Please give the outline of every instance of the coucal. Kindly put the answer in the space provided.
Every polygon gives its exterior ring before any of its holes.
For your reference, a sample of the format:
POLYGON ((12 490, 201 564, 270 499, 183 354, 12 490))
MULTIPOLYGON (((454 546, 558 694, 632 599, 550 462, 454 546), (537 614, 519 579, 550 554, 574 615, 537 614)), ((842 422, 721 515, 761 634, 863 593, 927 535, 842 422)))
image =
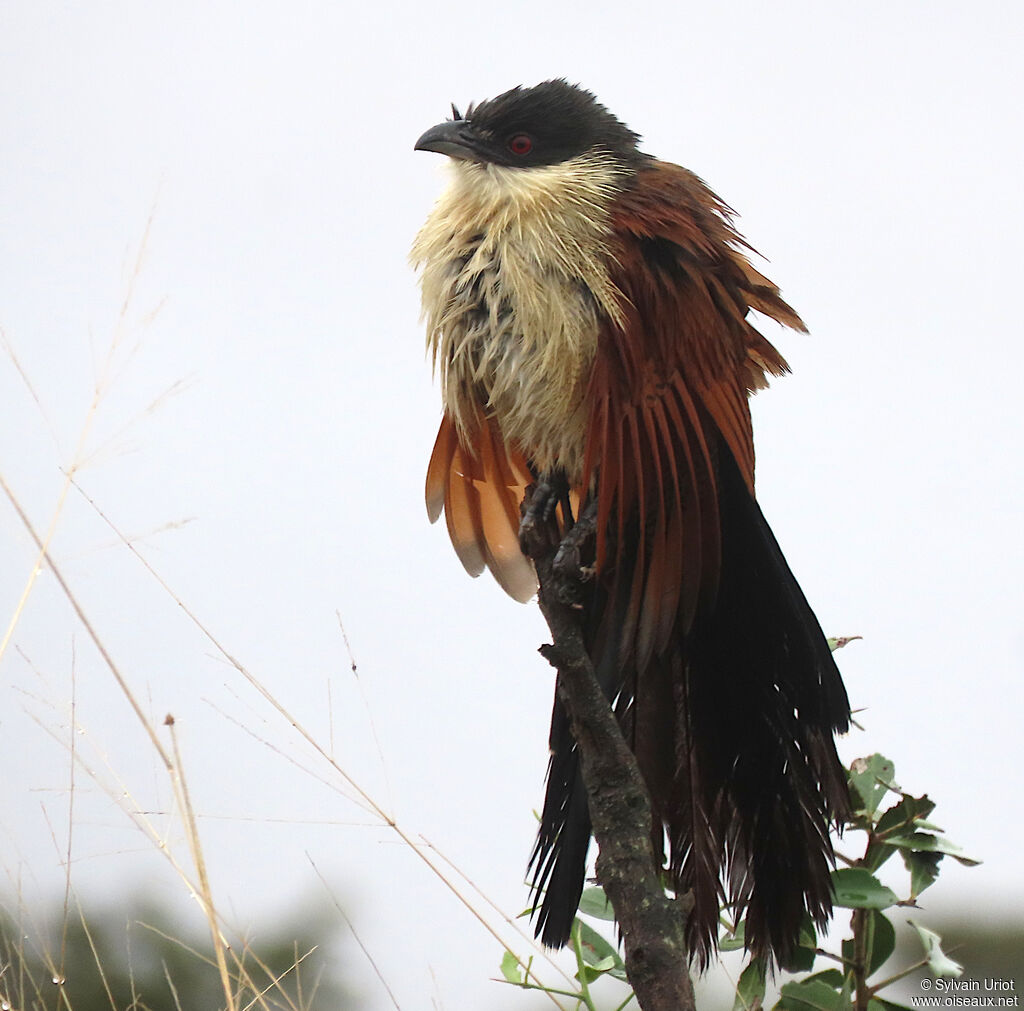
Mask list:
MULTIPOLYGON (((782 356, 751 324, 752 309, 800 332, 806 327, 773 284, 753 267, 728 207, 692 172, 639 151, 639 137, 581 87, 553 79, 481 102, 421 135, 415 148, 450 156, 452 179, 414 243, 430 352, 440 374, 444 412, 425 483, 430 520, 444 513, 455 551, 472 576, 487 568, 510 595, 525 602, 537 591, 533 565, 520 549, 520 507, 529 486, 547 491, 562 531, 583 515, 595 533, 576 547, 581 626, 599 681, 639 762, 654 807, 656 851, 666 853, 670 882, 695 900, 688 927, 691 954, 703 966, 715 949, 721 900, 746 917, 746 943, 755 954, 786 960, 807 912, 820 925, 831 913, 829 828, 849 810, 846 782, 833 737, 849 728, 849 702, 826 640, 755 499, 750 395, 789 369, 782 356)), ((537 900, 536 931, 547 946, 566 943, 583 886, 591 826, 568 716, 555 698, 547 791, 531 867, 537 900)))

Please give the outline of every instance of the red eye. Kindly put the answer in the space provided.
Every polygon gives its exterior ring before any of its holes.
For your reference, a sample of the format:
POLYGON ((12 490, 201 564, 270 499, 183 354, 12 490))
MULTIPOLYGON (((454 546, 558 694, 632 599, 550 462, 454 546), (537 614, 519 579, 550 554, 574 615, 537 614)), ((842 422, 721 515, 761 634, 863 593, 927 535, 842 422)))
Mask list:
POLYGON ((533 147, 533 142, 530 136, 521 133, 512 136, 508 142, 508 147, 511 152, 518 156, 524 156, 530 153, 533 147))

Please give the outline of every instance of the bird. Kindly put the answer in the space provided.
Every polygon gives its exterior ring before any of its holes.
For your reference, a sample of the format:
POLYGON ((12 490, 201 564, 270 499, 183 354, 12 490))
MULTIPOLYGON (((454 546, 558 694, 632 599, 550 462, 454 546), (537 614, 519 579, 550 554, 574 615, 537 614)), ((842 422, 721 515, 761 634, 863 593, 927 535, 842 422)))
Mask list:
MULTIPOLYGON (((706 968, 716 949, 722 903, 744 927, 750 953, 785 964, 808 917, 822 927, 831 915, 832 830, 849 812, 848 786, 834 738, 849 729, 850 701, 826 639, 756 500, 750 396, 789 370, 784 358, 759 331, 757 313, 799 333, 807 328, 773 283, 756 269, 729 207, 694 172, 640 151, 640 137, 582 87, 561 78, 513 88, 423 132, 414 149, 448 156, 450 180, 415 239, 410 258, 419 275, 428 353, 440 381, 443 414, 425 478, 429 520, 443 515, 457 556, 473 577, 487 569, 515 600, 528 602, 538 590, 535 567, 520 545, 523 499, 542 490, 542 511, 567 538, 573 525, 580 628, 597 677, 636 758, 653 805, 652 847, 676 893, 693 897, 685 931, 692 961, 706 968)), ((544 805, 530 865, 536 934, 550 948, 567 944, 585 881, 591 825, 572 727, 556 692, 544 805)))

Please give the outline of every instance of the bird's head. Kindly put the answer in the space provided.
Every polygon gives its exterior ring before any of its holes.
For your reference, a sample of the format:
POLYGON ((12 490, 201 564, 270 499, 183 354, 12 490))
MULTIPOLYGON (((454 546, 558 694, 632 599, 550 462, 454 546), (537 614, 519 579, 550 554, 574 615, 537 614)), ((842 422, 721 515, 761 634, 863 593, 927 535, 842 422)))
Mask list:
POLYGON ((529 168, 556 165, 589 153, 600 153, 630 167, 643 158, 637 147, 639 137, 598 102, 593 94, 562 79, 545 81, 531 88, 517 87, 494 98, 469 107, 464 117, 453 104, 453 118, 429 129, 416 142, 415 149, 441 153, 455 159, 486 165, 529 168))

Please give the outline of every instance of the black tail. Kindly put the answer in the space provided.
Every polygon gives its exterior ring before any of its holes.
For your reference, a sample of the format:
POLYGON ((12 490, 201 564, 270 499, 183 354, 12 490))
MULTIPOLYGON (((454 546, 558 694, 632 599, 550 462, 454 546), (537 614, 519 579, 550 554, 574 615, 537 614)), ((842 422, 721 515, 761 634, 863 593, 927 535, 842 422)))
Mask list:
POLYGON ((548 772, 546 793, 537 839, 530 863, 535 893, 543 892, 543 900, 536 914, 535 932, 545 945, 559 949, 567 943, 584 886, 586 861, 591 835, 591 825, 585 789, 579 769, 579 761, 567 714, 556 694, 550 737, 551 757, 548 772))
MULTIPOLYGON (((719 455, 718 479, 721 561, 718 591, 714 603, 700 612, 689 632, 678 636, 640 672, 620 666, 623 628, 629 623, 627 594, 637 592, 634 578, 611 578, 588 603, 589 646, 602 684, 636 753, 653 801, 656 850, 661 851, 662 824, 667 833, 669 872, 678 892, 691 891, 695 900, 688 927, 691 956, 704 966, 715 949, 721 900, 728 900, 737 916, 746 911, 746 944, 756 953, 785 961, 793 949, 805 911, 820 925, 831 915, 831 826, 849 812, 846 778, 834 746, 834 733, 849 729, 849 701, 825 638, 768 525, 727 450, 719 455)), ((535 929, 545 944, 557 947, 567 942, 584 882, 590 823, 575 747, 564 711, 556 698, 551 731, 552 755, 540 830, 531 862, 534 890, 543 896, 535 929)))

